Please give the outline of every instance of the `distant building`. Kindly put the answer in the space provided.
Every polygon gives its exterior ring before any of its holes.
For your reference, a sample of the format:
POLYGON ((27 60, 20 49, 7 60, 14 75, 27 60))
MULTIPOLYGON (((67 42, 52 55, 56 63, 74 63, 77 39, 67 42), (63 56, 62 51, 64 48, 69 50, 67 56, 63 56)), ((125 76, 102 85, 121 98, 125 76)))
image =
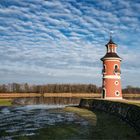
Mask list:
POLYGON ((111 36, 110 39, 108 43, 106 45, 107 51, 106 55, 102 58, 101 59, 102 63, 103 61, 103 68, 102 72, 103 76, 102 85, 102 98, 109 99, 122 99, 122 93, 121 84, 121 80, 120 73, 121 75, 120 66, 121 58, 117 55, 116 51, 117 45, 113 42, 111 36))

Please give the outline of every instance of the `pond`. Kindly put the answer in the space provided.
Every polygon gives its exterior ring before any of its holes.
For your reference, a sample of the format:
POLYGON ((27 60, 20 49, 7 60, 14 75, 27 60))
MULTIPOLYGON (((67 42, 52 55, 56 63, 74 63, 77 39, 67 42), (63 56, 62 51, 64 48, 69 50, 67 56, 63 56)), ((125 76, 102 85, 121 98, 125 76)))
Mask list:
MULTIPOLYGON (((53 132, 56 130, 60 132, 56 132, 61 134, 61 130, 64 136, 64 129, 68 131, 74 131, 71 129, 81 129, 80 127, 84 128, 86 130, 88 125, 88 121, 82 118, 71 112, 66 112, 62 109, 66 106, 62 105, 27 105, 29 106, 15 107, 3 107, 0 111, 0 139, 5 140, 22 139, 26 137, 33 138, 33 136, 37 136, 41 129, 41 134, 44 130, 46 132, 42 135, 48 135, 45 137, 50 138, 52 138, 54 134, 53 132)), ((67 136, 69 135, 67 132, 67 136)))
POLYGON ((24 106, 18 106, 4 107, 0 107, 0 140, 56 140, 79 140, 83 139, 88 140, 94 140, 92 139, 98 140, 111 139, 115 140, 122 139, 128 139, 126 140, 136 139, 134 140, 140 139, 140 137, 133 128, 119 118, 99 111, 92 111, 75 107, 66 107, 66 105, 28 105, 24 106))

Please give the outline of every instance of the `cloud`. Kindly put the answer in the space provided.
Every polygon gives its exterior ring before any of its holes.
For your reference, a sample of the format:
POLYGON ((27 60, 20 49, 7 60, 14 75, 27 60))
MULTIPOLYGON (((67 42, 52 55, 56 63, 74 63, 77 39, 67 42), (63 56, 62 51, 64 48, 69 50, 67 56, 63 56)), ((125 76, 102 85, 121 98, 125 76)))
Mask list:
MULTIPOLYGON (((24 0, 20 1, 16 0, 6 2, 3 0, 0 3, 0 70, 1 82, 10 82, 16 80, 20 82, 35 82, 41 83, 41 78, 45 83, 45 78, 41 77, 47 77, 47 82, 91 82, 95 81, 95 84, 101 84, 99 77, 101 77, 101 70, 102 65, 100 59, 105 53, 105 45, 108 40, 110 30, 114 31, 113 37, 115 42, 118 43, 118 52, 124 59, 122 65, 122 70, 127 73, 129 73, 128 78, 132 77, 132 72, 135 72, 134 68, 139 69, 139 49, 140 21, 139 13, 140 5, 137 0, 132 1, 118 0, 119 1, 108 0, 100 2, 91 0, 87 1, 69 0, 68 1, 58 0, 47 1, 43 0, 24 0), (3 73, 8 76, 4 79, 3 73)), ((127 86, 127 83, 123 84, 127 86)))

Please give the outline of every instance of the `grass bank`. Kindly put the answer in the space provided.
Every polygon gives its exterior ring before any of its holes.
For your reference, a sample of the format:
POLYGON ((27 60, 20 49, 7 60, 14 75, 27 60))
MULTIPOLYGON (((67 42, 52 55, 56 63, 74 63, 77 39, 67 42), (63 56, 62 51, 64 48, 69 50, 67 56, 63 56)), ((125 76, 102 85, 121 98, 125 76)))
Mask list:
POLYGON ((0 99, 0 106, 11 106, 12 104, 12 100, 10 99, 0 99))
POLYGON ((122 100, 119 102, 128 103, 126 104, 131 104, 135 105, 140 106, 140 100, 122 100))
POLYGON ((126 123, 117 117, 106 113, 105 112, 97 111, 91 111, 86 109, 82 109, 77 107, 68 107, 64 109, 66 110, 65 111, 73 112, 82 117, 86 119, 90 122, 91 128, 89 131, 89 134, 88 139, 111 139, 116 140, 120 139, 127 140, 135 139, 136 140, 140 139, 140 136, 136 133, 135 129, 130 126, 126 123))

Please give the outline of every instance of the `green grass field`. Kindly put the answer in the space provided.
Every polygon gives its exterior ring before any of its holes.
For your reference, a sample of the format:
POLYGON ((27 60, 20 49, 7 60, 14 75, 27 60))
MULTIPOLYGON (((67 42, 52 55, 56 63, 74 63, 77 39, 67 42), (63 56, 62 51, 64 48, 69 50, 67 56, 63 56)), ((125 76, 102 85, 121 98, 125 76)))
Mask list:
POLYGON ((12 104, 12 100, 10 99, 0 99, 0 106, 11 106, 12 104))
POLYGON ((140 136, 136 133, 135 129, 130 126, 119 118, 117 117, 104 112, 98 111, 92 111, 85 109, 76 108, 72 107, 65 108, 66 112, 67 111, 73 112, 90 121, 91 127, 92 125, 90 132, 91 133, 89 137, 89 139, 108 139, 118 140, 120 139, 127 140, 136 139, 134 140, 140 139, 140 136))
POLYGON ((140 101, 137 101, 127 100, 126 103, 135 105, 140 106, 140 101))

